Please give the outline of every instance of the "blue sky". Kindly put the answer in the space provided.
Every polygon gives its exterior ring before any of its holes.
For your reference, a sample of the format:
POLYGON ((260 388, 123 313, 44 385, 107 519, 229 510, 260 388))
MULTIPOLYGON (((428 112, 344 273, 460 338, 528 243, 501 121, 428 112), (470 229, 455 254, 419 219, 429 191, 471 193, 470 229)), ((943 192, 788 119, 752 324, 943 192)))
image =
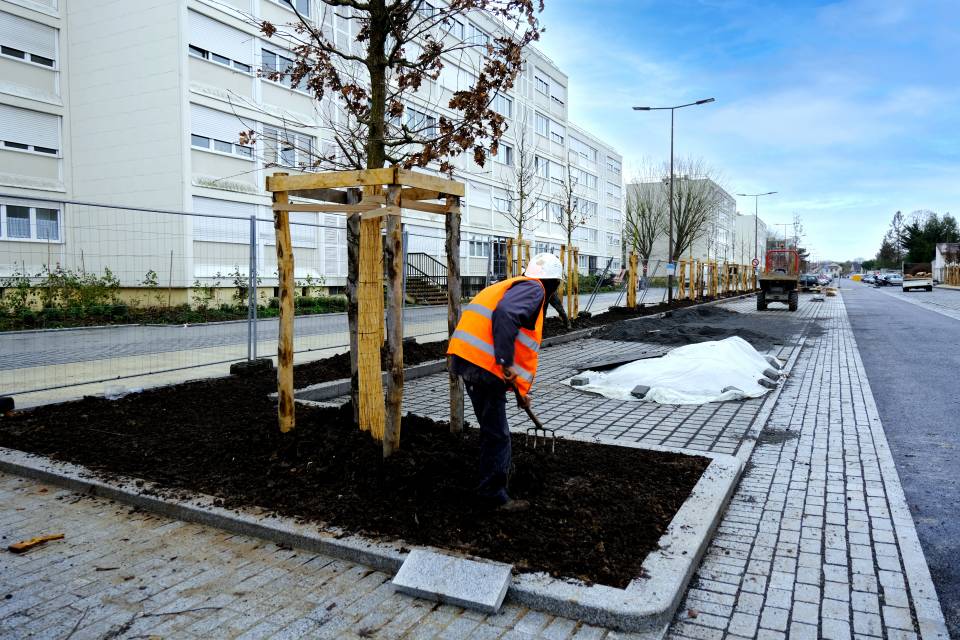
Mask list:
MULTIPOLYGON (((621 149, 628 176, 644 164, 669 158, 669 112, 632 112, 631 105, 670 105, 715 96, 717 103, 677 111, 676 155, 701 158, 717 172, 729 193, 780 192, 760 200, 760 217, 770 223, 788 223, 796 211, 803 219, 807 244, 818 257, 836 259, 873 256, 894 212, 923 209, 960 214, 960 0, 851 0, 838 2, 738 0, 549 0, 541 21, 547 30, 538 46, 569 75, 570 118, 621 149)), ((753 213, 753 199, 738 198, 738 210, 753 213)))

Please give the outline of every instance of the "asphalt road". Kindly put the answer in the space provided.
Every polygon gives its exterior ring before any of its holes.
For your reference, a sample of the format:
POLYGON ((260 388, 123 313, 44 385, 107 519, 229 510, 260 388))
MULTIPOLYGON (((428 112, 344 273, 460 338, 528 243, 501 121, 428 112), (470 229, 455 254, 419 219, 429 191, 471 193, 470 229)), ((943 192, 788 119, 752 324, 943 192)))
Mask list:
MULTIPOLYGON (((952 637, 960 637, 960 475, 960 321, 906 302, 857 283, 844 282, 843 297, 885 430, 952 637)), ((930 295, 925 292, 913 292, 913 296, 930 295)), ((950 292, 960 298, 960 291, 950 292)))
MULTIPOLYGON (((182 325, 136 325, 70 330, 8 332, 0 333, 0 370, 93 361, 112 358, 167 353, 217 347, 245 348, 247 336, 246 321, 182 325)), ((334 347, 348 344, 346 313, 334 313, 300 317, 295 318, 295 337, 312 339, 311 344, 334 347)), ((445 306, 407 307, 405 314, 405 335, 416 337, 447 331, 447 311, 445 306)), ((259 320, 257 329, 260 340, 276 339, 278 319, 259 320)), ((599 313, 616 302, 618 293, 602 293, 597 296, 592 310, 599 313)), ((660 301, 663 290, 654 289, 647 293, 646 302, 660 301)), ((581 291, 581 309, 586 305, 589 295, 581 291)), ((556 315, 552 308, 548 308, 548 315, 556 315)))

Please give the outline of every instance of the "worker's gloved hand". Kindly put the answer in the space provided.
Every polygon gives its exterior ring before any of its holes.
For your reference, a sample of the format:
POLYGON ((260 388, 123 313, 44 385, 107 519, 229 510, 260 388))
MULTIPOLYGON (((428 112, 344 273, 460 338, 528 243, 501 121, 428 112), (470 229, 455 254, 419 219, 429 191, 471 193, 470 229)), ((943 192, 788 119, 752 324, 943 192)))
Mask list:
POLYGON ((508 385, 513 386, 517 377, 517 372, 513 366, 500 366, 503 374, 504 380, 508 385))

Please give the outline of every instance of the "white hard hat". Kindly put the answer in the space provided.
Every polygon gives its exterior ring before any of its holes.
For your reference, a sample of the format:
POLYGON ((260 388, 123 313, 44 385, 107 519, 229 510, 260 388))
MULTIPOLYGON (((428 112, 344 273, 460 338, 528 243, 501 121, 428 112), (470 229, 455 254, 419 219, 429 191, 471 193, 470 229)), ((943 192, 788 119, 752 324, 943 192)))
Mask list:
POLYGON ((552 279, 561 280, 563 277, 563 267, 558 257, 550 253, 540 253, 532 257, 525 270, 524 275, 531 278, 542 279, 552 279))

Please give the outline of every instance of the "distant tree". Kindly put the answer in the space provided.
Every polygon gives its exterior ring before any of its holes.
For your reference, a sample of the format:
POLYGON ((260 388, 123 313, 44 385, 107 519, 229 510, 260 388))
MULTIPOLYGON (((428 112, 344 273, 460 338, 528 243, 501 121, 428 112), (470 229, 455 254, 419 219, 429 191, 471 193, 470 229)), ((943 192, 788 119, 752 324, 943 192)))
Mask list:
POLYGON ((895 213, 891 221, 890 228, 888 234, 889 238, 895 249, 897 254, 897 261, 901 263, 905 252, 904 242, 905 238, 904 229, 905 223, 902 212, 898 210, 895 213))
POLYGON ((589 211, 585 210, 584 201, 575 195, 578 183, 577 178, 573 176, 571 165, 568 163, 565 167, 564 177, 560 180, 560 188, 555 197, 560 206, 556 214, 556 221, 564 233, 567 247, 573 246, 573 236, 576 230, 586 224, 589 219, 589 211))
POLYGON ((903 229, 904 247, 906 251, 905 262, 929 262, 934 259, 936 243, 947 242, 960 242, 960 230, 956 219, 948 213, 941 217, 934 212, 922 210, 912 213, 910 222, 903 229))
POLYGON ((540 199, 544 187, 543 178, 538 174, 534 140, 531 139, 525 122, 518 122, 514 135, 513 182, 505 187, 511 207, 504 214, 516 232, 516 239, 522 240, 525 232, 535 230, 540 222, 537 216, 538 209, 545 204, 540 199))
POLYGON ((885 236, 876 257, 877 268, 898 268, 900 265, 894 245, 887 236, 885 236))
POLYGON ((659 182, 645 182, 643 178, 639 178, 627 188, 625 207, 625 239, 630 250, 636 253, 643 269, 643 276, 647 275, 649 262, 656 240, 665 235, 667 208, 666 192, 659 182))
POLYGON ((680 259, 709 229, 709 222, 717 216, 718 210, 722 203, 722 191, 716 187, 711 169, 701 160, 687 159, 676 162, 674 182, 673 215, 674 259, 680 259))

